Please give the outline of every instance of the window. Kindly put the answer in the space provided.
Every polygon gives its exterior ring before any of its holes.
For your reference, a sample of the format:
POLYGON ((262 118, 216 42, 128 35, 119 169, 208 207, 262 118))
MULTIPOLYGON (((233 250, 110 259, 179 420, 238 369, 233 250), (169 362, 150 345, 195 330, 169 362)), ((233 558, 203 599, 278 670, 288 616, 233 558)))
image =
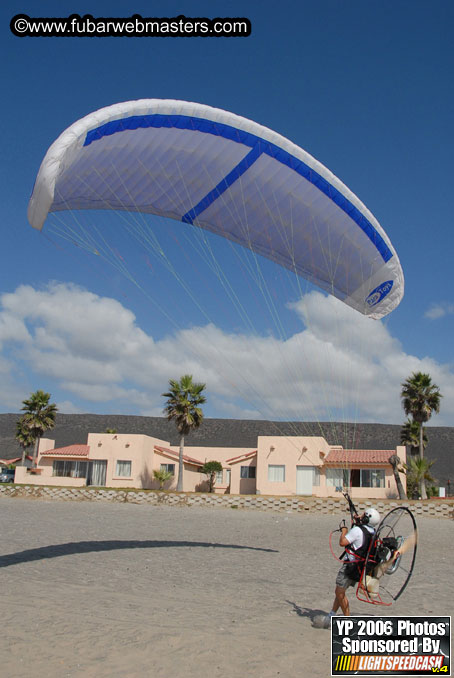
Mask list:
POLYGON ((255 479, 256 477, 256 467, 254 466, 241 466, 240 469, 240 478, 250 478, 255 479))
POLYGON ((268 481, 273 482, 285 482, 285 465, 268 465, 268 481))
POLYGON ((351 487, 380 488, 385 488, 385 473, 384 469, 353 469, 349 470, 343 469, 326 469, 326 482, 327 486, 342 487, 342 486, 351 487))
POLYGON ((116 465, 116 476, 123 477, 131 477, 131 461, 125 460, 117 460, 116 465))
POLYGON ((87 461, 58 460, 53 461, 53 476, 62 477, 86 478, 87 474, 87 461))
POLYGON ((385 488, 385 473, 384 469, 361 469, 361 487, 376 488, 385 488))
POLYGON ((53 462, 53 476, 55 476, 62 477, 66 475, 65 470, 65 462, 62 460, 57 460, 53 462))
POLYGON ((161 464, 160 466, 160 470, 163 471, 170 472, 174 477, 175 473, 175 464, 161 464))
POLYGON ((332 487, 340 487, 349 486, 349 473, 346 469, 338 468, 326 468, 326 485, 332 487))
POLYGON ((223 480, 223 471, 217 471, 216 474, 215 480, 215 484, 222 484, 223 480))

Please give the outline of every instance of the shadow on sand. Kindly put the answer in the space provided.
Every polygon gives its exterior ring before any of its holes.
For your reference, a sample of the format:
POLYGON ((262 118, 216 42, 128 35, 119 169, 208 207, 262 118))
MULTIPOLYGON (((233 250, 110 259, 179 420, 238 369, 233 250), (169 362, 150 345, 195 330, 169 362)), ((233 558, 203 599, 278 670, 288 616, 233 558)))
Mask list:
POLYGON ((51 545, 30 549, 15 553, 0 556, 0 567, 7 567, 16 564, 70 555, 126 549, 175 548, 180 547, 195 547, 229 549, 240 549, 273 553, 279 553, 274 549, 247 546, 241 545, 191 541, 129 540, 107 540, 105 541, 85 541, 51 545))
POLYGON ((298 605, 294 602, 286 600, 287 603, 292 606, 294 612, 300 617, 309 618, 313 627, 318 628, 330 628, 325 625, 325 619, 327 614, 326 610, 315 609, 305 608, 298 605))

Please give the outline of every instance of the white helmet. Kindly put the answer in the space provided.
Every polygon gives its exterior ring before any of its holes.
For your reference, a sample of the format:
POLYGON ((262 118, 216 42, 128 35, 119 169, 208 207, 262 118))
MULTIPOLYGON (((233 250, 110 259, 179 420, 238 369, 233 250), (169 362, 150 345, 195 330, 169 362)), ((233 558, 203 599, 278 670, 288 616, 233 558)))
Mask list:
POLYGON ((373 508, 369 508, 364 512, 364 516, 365 518, 364 523, 371 526, 372 527, 376 527, 379 525, 381 518, 380 520, 380 515, 378 511, 377 510, 373 508))

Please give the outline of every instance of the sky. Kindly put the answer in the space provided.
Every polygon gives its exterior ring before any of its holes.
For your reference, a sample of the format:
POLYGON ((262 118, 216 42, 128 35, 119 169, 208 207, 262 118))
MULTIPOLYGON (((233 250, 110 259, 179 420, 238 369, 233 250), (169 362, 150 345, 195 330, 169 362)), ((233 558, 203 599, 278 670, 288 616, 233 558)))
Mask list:
POLYGON ((3 147, 1 158, 0 412, 19 412, 23 400, 38 388, 50 393, 62 413, 161 415, 168 381, 187 373, 206 385, 205 416, 300 421, 357 421, 401 424, 405 419, 400 400, 401 383, 415 371, 428 372, 443 394, 441 413, 432 418, 431 425, 453 426, 454 402, 453 334, 454 330, 452 194, 454 75, 452 41, 454 6, 448 1, 340 2, 332 0, 288 1, 144 1, 52 2, 2 2, 0 43, 3 93, 3 147), (49 146, 66 127, 90 112, 118 102, 143 98, 190 100, 230 111, 273 129, 309 152, 343 181, 373 213, 388 234, 400 258, 405 278, 405 295, 400 305, 382 321, 372 321, 305 283, 297 284, 270 262, 261 262, 266 288, 251 271, 251 259, 215 239, 209 241, 223 272, 214 274, 196 236, 180 229, 182 224, 153 221, 153 227, 179 275, 167 275, 161 264, 128 240, 125 231, 101 217, 96 226, 118 254, 116 267, 62 239, 55 222, 49 221, 39 233, 27 223, 27 206, 39 166, 49 146), (75 13, 103 17, 247 17, 253 26, 250 37, 95 38, 17 37, 9 30, 12 16, 65 17, 75 13))

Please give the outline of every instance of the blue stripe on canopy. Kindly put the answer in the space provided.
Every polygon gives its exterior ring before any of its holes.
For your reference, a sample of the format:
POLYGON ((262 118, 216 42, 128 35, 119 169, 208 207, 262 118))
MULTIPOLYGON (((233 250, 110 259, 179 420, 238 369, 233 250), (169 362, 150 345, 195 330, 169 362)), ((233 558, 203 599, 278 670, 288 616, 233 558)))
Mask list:
POLYGON ((262 152, 257 144, 229 173, 229 174, 193 208, 186 213, 182 218, 183 222, 192 224, 195 219, 206 209, 245 172, 246 172, 262 153, 262 152))
POLYGON ((249 168, 263 152, 296 172, 316 187, 329 198, 355 222, 374 245, 385 263, 394 255, 383 238, 365 216, 337 189, 313 169, 305 163, 278 146, 255 135, 222 123, 192 116, 152 114, 151 115, 133 116, 112 121, 88 132, 84 143, 84 147, 104 137, 124 131, 150 127, 157 128, 165 127, 192 130, 219 136, 250 147, 253 149, 225 178, 196 205, 183 216, 182 220, 190 223, 211 204, 249 168))

